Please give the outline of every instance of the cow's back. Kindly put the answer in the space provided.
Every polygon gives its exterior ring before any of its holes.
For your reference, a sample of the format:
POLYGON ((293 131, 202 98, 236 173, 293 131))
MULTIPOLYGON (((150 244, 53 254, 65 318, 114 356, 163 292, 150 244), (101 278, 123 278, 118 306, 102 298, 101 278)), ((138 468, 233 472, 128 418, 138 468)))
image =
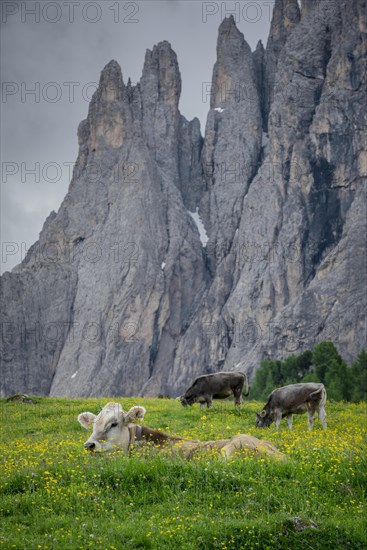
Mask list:
POLYGON ((245 381, 245 374, 240 372, 220 372, 201 376, 196 379, 192 386, 195 390, 204 392, 209 391, 214 394, 219 393, 224 390, 228 388, 232 389, 245 381))
POLYGON ((268 402, 272 407, 282 406, 289 408, 298 408, 301 403, 306 403, 310 401, 317 401, 322 399, 326 389, 322 383, 299 383, 297 384, 292 384, 276 389, 269 395, 268 402))

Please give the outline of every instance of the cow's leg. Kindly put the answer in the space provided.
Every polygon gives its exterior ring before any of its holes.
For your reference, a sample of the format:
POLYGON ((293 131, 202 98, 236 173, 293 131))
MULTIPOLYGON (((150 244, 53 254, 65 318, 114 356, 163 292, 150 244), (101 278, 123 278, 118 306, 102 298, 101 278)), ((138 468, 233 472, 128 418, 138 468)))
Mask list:
POLYGON ((274 417, 276 429, 278 429, 282 418, 282 412, 278 410, 275 410, 274 413, 274 417))
POLYGON ((319 419, 323 427, 323 429, 326 429, 327 425, 326 421, 326 417, 327 417, 325 409, 323 405, 320 405, 318 409, 318 413, 319 419))
POLYGON ((203 408, 207 407, 207 402, 200 402, 200 409, 205 409, 203 408))
POLYGON ((239 407, 240 406, 241 406, 243 402, 242 397, 242 388, 238 388, 238 387, 233 390, 233 394, 235 399, 235 406, 239 407))
POLYGON ((287 421, 289 429, 292 429, 293 421, 293 415, 291 414, 287 416, 287 421))
POLYGON ((311 408, 313 409, 309 409, 308 414, 308 429, 311 430, 313 426, 315 417, 315 409, 311 408))
POLYGON ((212 396, 206 396, 207 408, 212 408, 212 396))

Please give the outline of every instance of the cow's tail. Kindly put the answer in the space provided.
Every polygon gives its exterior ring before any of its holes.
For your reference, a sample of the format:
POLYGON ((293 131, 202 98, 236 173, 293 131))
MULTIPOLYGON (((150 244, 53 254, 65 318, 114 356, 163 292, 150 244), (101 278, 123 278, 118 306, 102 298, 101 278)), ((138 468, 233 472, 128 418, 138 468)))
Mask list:
POLYGON ((326 402, 327 398, 326 390, 324 385, 322 383, 321 386, 318 390, 315 391, 310 394, 310 398, 312 399, 319 396, 321 393, 320 406, 324 406, 326 402))
POLYGON ((322 391, 322 396, 321 405, 324 406, 326 402, 327 398, 327 396, 325 386, 323 386, 322 391))
MULTIPOLYGON (((244 375, 245 379, 244 386, 242 390, 242 394, 243 396, 247 396, 249 395, 250 387, 248 383, 248 378, 246 374, 242 371, 235 371, 237 372, 244 375)), ((241 363, 236 366, 238 366, 242 365, 242 363, 241 363)))

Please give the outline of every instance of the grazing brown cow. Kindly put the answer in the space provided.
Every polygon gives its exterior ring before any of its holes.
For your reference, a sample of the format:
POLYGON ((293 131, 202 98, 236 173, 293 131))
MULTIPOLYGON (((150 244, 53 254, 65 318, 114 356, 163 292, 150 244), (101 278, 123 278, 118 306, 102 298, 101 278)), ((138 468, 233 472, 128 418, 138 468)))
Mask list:
POLYGON ((268 400, 261 413, 257 413, 256 426, 260 428, 268 427, 274 420, 277 429, 279 426, 280 422, 283 417, 287 417, 288 427, 292 429, 293 414, 300 414, 308 412, 308 429, 311 430, 313 426, 316 409, 320 420, 324 429, 326 429, 326 414, 325 410, 326 396, 326 391, 324 385, 320 383, 299 383, 289 385, 276 389, 269 395, 268 400))
POLYGON ((134 406, 126 414, 120 404, 109 402, 98 415, 88 412, 79 413, 78 420, 85 429, 93 428, 93 433, 83 446, 90 451, 98 450, 103 451, 114 449, 122 449, 127 455, 135 442, 150 443, 158 448, 169 447, 173 455, 178 455, 188 459, 197 453, 217 450, 225 458, 229 458, 239 452, 250 453, 257 455, 264 455, 284 461, 285 457, 270 443, 246 434, 239 434, 229 439, 204 442, 183 439, 171 436, 161 431, 131 423, 136 420, 143 418, 146 412, 144 407, 134 406))

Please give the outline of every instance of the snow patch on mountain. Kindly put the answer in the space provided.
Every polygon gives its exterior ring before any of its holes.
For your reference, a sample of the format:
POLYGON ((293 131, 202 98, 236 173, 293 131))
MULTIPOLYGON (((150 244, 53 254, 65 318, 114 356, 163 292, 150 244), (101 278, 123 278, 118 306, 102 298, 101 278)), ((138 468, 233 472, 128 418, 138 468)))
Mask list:
POLYGON ((193 219, 194 220, 199 232, 200 239, 204 248, 205 248, 209 239, 202 220, 199 214, 199 207, 198 209, 197 207, 195 212, 189 212, 190 215, 193 219))

